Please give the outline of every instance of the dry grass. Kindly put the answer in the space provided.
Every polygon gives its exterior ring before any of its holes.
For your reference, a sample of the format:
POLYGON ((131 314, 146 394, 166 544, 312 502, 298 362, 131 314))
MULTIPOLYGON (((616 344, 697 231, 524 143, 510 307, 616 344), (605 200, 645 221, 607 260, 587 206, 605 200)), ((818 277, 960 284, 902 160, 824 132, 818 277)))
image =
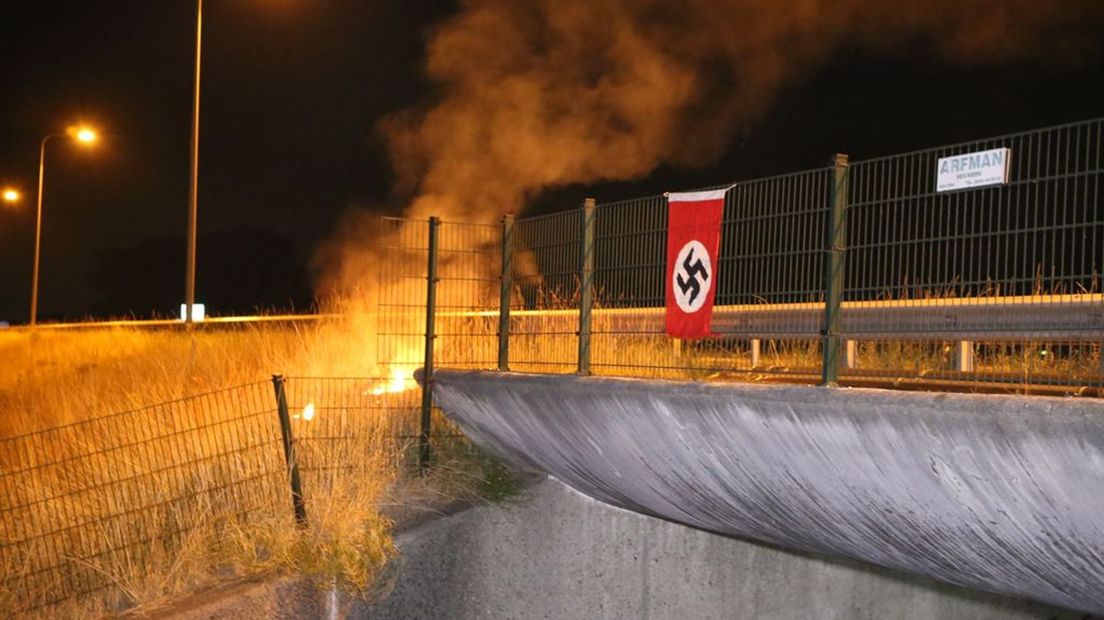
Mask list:
MULTIPOLYGON (((376 362, 377 339, 372 315, 358 312, 345 318, 304 325, 248 324, 229 329, 200 329, 191 334, 178 329, 150 330, 119 328, 72 331, 0 331, 0 357, 6 364, 0 376, 0 437, 10 436, 175 399, 227 386, 267 379, 273 372, 287 375, 364 377, 387 376, 391 370, 376 362)), ((415 366, 401 368, 409 374, 415 366)))
POLYGON ((278 569, 311 576, 354 593, 371 594, 376 575, 393 554, 389 522, 376 507, 396 481, 400 436, 410 436, 413 366, 389 367, 376 363, 376 330, 372 314, 352 312, 341 319, 296 326, 265 324, 193 332, 117 328, 73 331, 0 331, 0 356, 6 363, 0 382, 0 533, 0 617, 14 617, 44 601, 61 600, 37 612, 52 617, 89 617, 153 605, 170 597, 230 578, 278 569), (377 377, 381 379, 322 383, 288 380, 309 519, 303 529, 293 519, 272 388, 266 381, 273 374, 328 377, 377 377), (305 398, 319 411, 313 422, 302 416, 305 398), (407 380, 390 379, 393 369, 407 380), (244 386, 219 393, 227 384, 244 386))
MULTIPOLYGON (((390 524, 377 508, 404 494, 396 492, 396 437, 410 437, 416 393, 409 373, 421 364, 423 313, 398 306, 389 313, 347 311, 343 318, 301 325, 249 324, 233 329, 182 331, 114 328, 82 331, 0 332, 0 357, 7 363, 0 390, 0 544, 64 530, 65 535, 0 556, 0 572, 11 586, 0 591, 0 616, 14 616, 31 597, 47 598, 104 581, 111 585, 80 601, 48 609, 51 615, 88 616, 148 605, 231 577, 280 570, 315 576, 319 582, 370 596, 381 586, 378 577, 392 554, 390 524), (331 385, 290 381, 289 390, 309 512, 307 529, 298 528, 292 518, 278 437, 273 430, 271 386, 263 383, 273 372, 306 377, 380 377, 331 385), (248 436, 226 436, 226 404, 203 394, 227 385, 253 384, 265 429, 248 436), (57 435, 40 435, 50 448, 14 449, 13 436, 93 419, 57 435), (55 578, 15 579, 62 559, 76 576, 63 584, 55 578), (180 399, 181 403, 105 419, 107 415, 180 399), (12 526, 10 506, 21 507, 19 532, 12 526), (396 368, 404 378, 396 388, 389 378, 396 368), (318 411, 314 423, 306 417, 308 403, 318 411)), ((595 315, 592 355, 594 374, 706 380, 719 374, 752 380, 818 372, 819 342, 763 340, 755 363, 747 339, 673 342, 660 331, 632 333, 614 317, 595 315)), ((1028 382, 1040 376, 1099 377, 1099 344, 1025 343, 977 347, 977 370, 1028 382)), ((576 315, 569 311, 514 316, 510 346, 511 368, 530 372, 574 372, 578 348, 576 315)), ((446 312, 438 317, 437 361, 442 367, 494 367, 497 356, 497 316, 446 312)), ((857 345, 856 371, 924 376, 952 369, 952 343, 864 342, 857 345)), ((434 503, 473 496, 491 477, 477 459, 451 458, 417 488, 434 503)), ((482 290, 452 303, 468 307, 488 296, 482 290)))

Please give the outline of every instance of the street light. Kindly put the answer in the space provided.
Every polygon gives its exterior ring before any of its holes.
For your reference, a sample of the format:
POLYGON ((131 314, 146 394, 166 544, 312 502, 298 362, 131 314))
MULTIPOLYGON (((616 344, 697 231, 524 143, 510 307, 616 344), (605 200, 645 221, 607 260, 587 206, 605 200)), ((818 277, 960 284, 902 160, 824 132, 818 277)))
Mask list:
POLYGON ((195 302, 196 241, 197 231, 197 194, 199 139, 201 55, 202 37, 202 0, 197 0, 196 37, 191 141, 190 146, 190 164, 186 272, 185 310, 184 317, 186 323, 191 326, 193 319, 193 309, 195 302))
POLYGON ((32 328, 36 325, 41 241, 41 232, 45 158, 46 144, 53 138, 68 136, 81 146, 90 147, 98 141, 98 134, 95 129, 85 125, 69 126, 65 133, 55 133, 47 134, 40 143, 40 160, 38 181, 35 241, 29 323, 32 328))
POLYGON ((86 126, 72 126, 68 128, 66 133, 75 140, 84 144, 94 144, 98 139, 98 134, 94 129, 86 126))
POLYGON ((193 96, 192 121, 190 143, 190 166, 186 266, 185 299, 184 321, 190 325, 193 321, 193 309, 195 302, 197 219, 197 199, 200 111, 201 66, 203 0, 197 0, 193 96))
POLYGON ((17 204, 21 199, 21 192, 14 188, 8 187, 3 189, 1 196, 4 203, 11 204, 17 204))

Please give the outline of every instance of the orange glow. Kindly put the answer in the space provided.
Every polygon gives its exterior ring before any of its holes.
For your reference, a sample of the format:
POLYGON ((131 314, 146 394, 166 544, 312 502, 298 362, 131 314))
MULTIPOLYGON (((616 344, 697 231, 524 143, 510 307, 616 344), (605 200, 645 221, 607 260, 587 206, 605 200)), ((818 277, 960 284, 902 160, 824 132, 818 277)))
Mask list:
POLYGON ((377 396, 392 393, 400 393, 412 387, 407 385, 408 381, 409 371, 398 367, 392 370, 390 382, 384 384, 380 384, 371 390, 371 394, 377 396))
POLYGON ((21 193, 17 190, 13 188, 5 188, 2 193, 2 198, 5 203, 14 204, 21 200, 21 193))
POLYGON ((84 125, 80 126, 72 126, 67 129, 67 134, 78 142, 86 145, 90 145, 96 143, 98 139, 98 133, 94 128, 84 125))
POLYGON ((316 415, 316 409, 313 401, 309 401, 304 407, 302 411, 298 413, 294 413, 291 417, 296 420, 303 420, 308 422, 314 419, 316 415))

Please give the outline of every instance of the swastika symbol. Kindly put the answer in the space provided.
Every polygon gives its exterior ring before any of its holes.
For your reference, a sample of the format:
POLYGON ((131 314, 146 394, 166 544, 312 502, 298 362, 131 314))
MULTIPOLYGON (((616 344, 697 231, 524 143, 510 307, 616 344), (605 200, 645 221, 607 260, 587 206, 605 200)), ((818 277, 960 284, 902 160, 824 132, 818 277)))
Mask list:
POLYGON ((676 258, 672 286, 676 303, 684 313, 693 313, 699 310, 705 303, 712 284, 712 267, 710 255, 703 244, 696 240, 691 240, 681 248, 676 258))

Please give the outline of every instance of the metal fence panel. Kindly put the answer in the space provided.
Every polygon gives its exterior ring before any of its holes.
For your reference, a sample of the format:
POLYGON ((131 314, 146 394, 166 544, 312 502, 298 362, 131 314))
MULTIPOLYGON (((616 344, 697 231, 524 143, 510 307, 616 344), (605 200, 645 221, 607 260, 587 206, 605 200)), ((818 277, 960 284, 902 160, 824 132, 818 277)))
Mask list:
POLYGON ((811 377, 819 372, 819 336, 823 313, 823 270, 824 232, 830 177, 828 168, 734 184, 727 193, 722 227, 713 328, 718 338, 698 341, 675 341, 665 335, 667 201, 661 196, 600 205, 597 214, 596 264, 597 308, 594 313, 594 369, 598 373, 674 377, 696 377, 733 372, 745 377, 789 375, 811 377))
POLYGON ((438 364, 458 368, 491 369, 497 367, 501 257, 501 225, 472 224, 443 221, 440 226, 438 257, 438 284, 436 308, 436 337, 435 358, 438 364))
POLYGON ((581 261, 581 211, 575 210, 518 220, 513 229, 513 269, 510 320, 510 369, 523 372, 574 372, 577 361, 577 339, 579 315, 579 269, 581 261))
POLYGON ((426 308, 426 289, 429 225, 428 221, 384 217, 381 221, 380 263, 378 269, 377 361, 391 365, 397 376, 411 377, 413 370, 421 366, 423 361, 426 308))
POLYGON ((4 590, 19 594, 16 608, 33 609, 69 599, 89 596, 114 587, 124 571, 143 571, 180 548, 196 528, 219 521, 254 522, 291 516, 286 470, 282 459, 271 385, 265 381, 76 423, 0 441, 0 562, 4 590))
MULTIPOLYGON (((0 440, 0 597, 1 609, 17 612, 59 610, 55 605, 94 600, 103 608, 121 610, 127 608, 126 582, 146 573, 161 570, 175 562, 186 545, 218 545, 247 528, 293 527, 293 505, 272 382, 245 385, 0 440)), ((312 509, 333 509, 335 501, 373 502, 394 479, 417 471, 416 440, 419 432, 420 393, 412 379, 382 378, 289 378, 283 381, 292 429, 292 451, 301 475, 307 522, 312 509)), ((443 454, 468 448, 454 427, 436 410, 431 441, 443 454)))
POLYGON ((1104 214, 1100 188, 1104 170, 1101 119, 858 162, 852 165, 842 331, 853 341, 851 376, 898 376, 942 380, 995 381, 1016 384, 1062 384, 1101 385, 1100 341, 1104 340, 1104 298, 1099 284, 1104 253, 1104 214), (1011 149, 1008 183, 978 189, 938 192, 936 186, 939 159, 1000 148, 1011 149))
POLYGON ((359 378, 289 377, 286 384, 287 399, 296 444, 298 463, 305 476, 304 491, 308 495, 319 488, 310 477, 334 468, 357 472, 367 463, 381 463, 396 469, 408 465, 410 447, 418 435, 420 400, 418 387, 412 379, 401 380, 397 377, 359 378))

